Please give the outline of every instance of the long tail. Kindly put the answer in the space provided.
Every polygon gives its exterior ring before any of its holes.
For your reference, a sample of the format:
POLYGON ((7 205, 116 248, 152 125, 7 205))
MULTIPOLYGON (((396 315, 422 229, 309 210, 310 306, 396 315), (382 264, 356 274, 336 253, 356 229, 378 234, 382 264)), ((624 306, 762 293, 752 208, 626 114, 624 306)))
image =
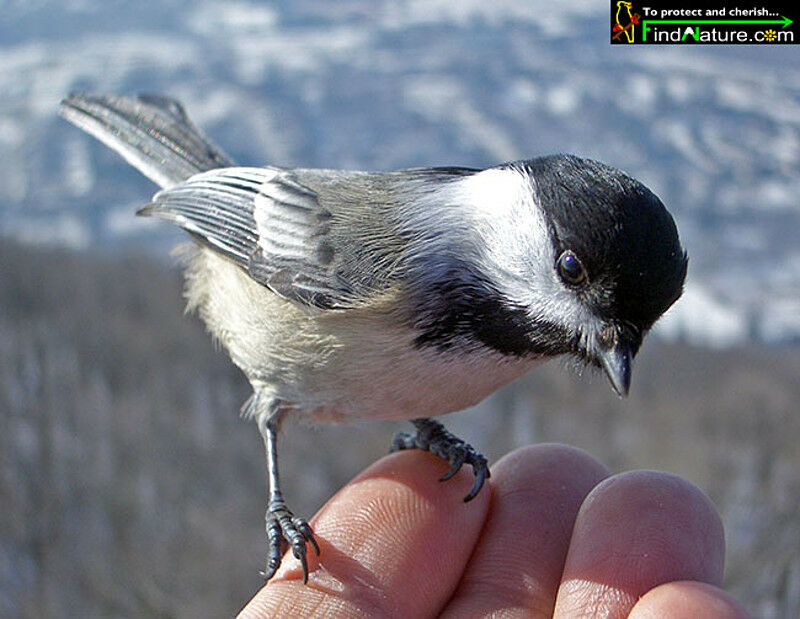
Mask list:
POLYGON ((174 186, 197 173, 220 167, 234 167, 234 161, 206 138, 188 117, 182 105, 174 99, 162 96, 140 95, 135 98, 79 93, 72 94, 61 103, 60 114, 70 122, 92 135, 117 152, 127 161, 160 186, 166 188, 174 186))

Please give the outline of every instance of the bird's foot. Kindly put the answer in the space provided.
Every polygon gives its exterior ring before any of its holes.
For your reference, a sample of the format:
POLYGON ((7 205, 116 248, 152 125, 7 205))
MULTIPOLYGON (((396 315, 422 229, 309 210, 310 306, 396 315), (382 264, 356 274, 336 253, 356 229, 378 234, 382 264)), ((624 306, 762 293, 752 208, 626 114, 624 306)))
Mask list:
POLYGON ((303 519, 295 516, 287 507, 282 498, 272 498, 269 503, 266 514, 266 529, 268 541, 268 557, 265 570, 262 575, 267 582, 275 574, 281 563, 287 544, 291 549, 294 556, 300 561, 303 572, 303 582, 307 584, 308 576, 307 553, 306 544, 310 544, 314 551, 319 556, 320 551, 312 530, 308 523, 303 519))
POLYGON ((432 419, 423 418, 411 420, 416 428, 416 432, 400 432, 396 434, 392 442, 390 451, 394 452, 407 449, 422 449, 431 453, 450 463, 450 470, 439 481, 445 481, 454 476, 464 464, 470 465, 476 478, 473 487, 464 499, 465 503, 472 500, 478 493, 490 474, 486 458, 469 444, 446 430, 442 424, 432 419))

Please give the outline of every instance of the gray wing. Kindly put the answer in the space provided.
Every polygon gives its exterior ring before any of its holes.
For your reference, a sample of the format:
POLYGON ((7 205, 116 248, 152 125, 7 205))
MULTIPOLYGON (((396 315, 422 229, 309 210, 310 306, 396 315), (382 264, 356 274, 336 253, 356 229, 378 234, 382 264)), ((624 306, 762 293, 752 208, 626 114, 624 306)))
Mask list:
POLYGON ((161 191, 139 212, 172 221, 187 230, 200 241, 233 261, 247 271, 252 278, 285 298, 322 309, 352 308, 363 296, 357 289, 371 286, 364 274, 347 267, 354 253, 332 230, 333 214, 321 204, 317 193, 299 182, 293 172, 270 168, 242 168, 218 169, 199 174, 176 186, 161 191))
POLYGON ((381 173, 265 168, 239 168, 192 123, 178 101, 160 96, 121 97, 113 95, 73 94, 61 103, 61 114, 69 121, 101 140, 163 188, 139 213, 168 219, 190 232, 196 239, 243 267, 253 279, 288 299, 325 310, 355 306, 401 281, 400 266, 411 233, 398 223, 404 207, 431 194, 432 189, 478 171, 465 168, 433 168, 381 173))

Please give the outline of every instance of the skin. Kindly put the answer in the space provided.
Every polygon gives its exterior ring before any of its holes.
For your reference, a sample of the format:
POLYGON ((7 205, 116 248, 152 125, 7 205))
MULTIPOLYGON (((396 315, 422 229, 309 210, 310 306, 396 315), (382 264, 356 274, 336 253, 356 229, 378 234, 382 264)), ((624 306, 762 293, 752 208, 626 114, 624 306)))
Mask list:
POLYGON ((322 552, 320 560, 311 553, 309 583, 304 587, 298 561, 288 555, 275 578, 241 611, 240 617, 489 617, 676 617, 739 618, 749 616, 739 603, 719 588, 723 574, 724 536, 719 515, 707 497, 688 481, 664 472, 636 471, 610 476, 608 468, 583 451, 563 445, 549 444, 519 448, 493 466, 490 484, 468 505, 461 501, 473 482, 470 471, 463 469, 448 483, 438 483, 448 465, 427 453, 413 451, 391 454, 371 466, 338 492, 311 520, 322 552))

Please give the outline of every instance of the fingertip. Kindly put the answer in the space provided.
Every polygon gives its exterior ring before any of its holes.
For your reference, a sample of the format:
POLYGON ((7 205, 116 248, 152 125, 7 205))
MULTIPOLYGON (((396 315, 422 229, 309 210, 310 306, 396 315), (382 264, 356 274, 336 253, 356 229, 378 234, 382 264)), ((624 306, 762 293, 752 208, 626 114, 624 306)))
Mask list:
POLYGON ((663 584, 646 593, 635 605, 629 615, 629 619, 659 619, 666 616, 672 619, 692 619, 699 617, 710 619, 746 619, 750 616, 741 603, 726 592, 710 584, 692 581, 680 581, 663 584))
POLYGON ((680 580, 690 580, 719 585, 722 578, 724 558, 724 536, 720 516, 706 495, 692 484, 675 475, 652 471, 634 471, 605 479, 588 495, 577 517, 557 602, 557 611, 565 617, 586 605, 617 608, 627 613, 638 598, 662 583, 680 580))
POLYGON ((559 444, 540 444, 520 448, 501 459, 492 469, 492 495, 488 519, 457 591, 449 603, 445 616, 492 616, 496 614, 528 616, 535 609, 545 616, 551 614, 575 518, 585 497, 596 484, 608 474, 606 467, 583 450, 559 444))
MULTIPOLYGON (((724 563, 724 533, 720 515, 706 494, 688 481, 674 474, 659 471, 639 470, 616 475, 601 482, 586 498, 577 519, 571 559, 580 560, 583 553, 595 558, 602 545, 610 542, 622 547, 615 550, 623 550, 627 565, 639 550, 645 560, 636 573, 629 569, 625 573, 635 579, 664 576, 671 571, 676 572, 670 580, 695 580, 717 584, 722 582, 724 563)), ((584 575, 593 576, 584 564, 580 569, 584 575)), ((579 563, 566 566, 573 570, 579 563)), ((605 575, 602 569, 596 575, 605 575)))
MULTIPOLYGON (((470 466, 465 465, 452 475, 443 480, 450 467, 447 462, 428 452, 417 450, 407 450, 389 454, 374 463, 357 476, 330 500, 332 501, 353 486, 363 484, 398 484, 417 496, 449 510, 453 502, 462 503, 474 485, 476 478, 470 466)), ((483 490, 477 493, 470 502, 469 507, 475 507, 479 511, 488 509, 489 495, 488 487, 484 486, 483 490)), ((318 516, 322 516, 328 504, 320 510, 318 516)))
POLYGON ((533 482, 537 484, 541 483, 543 477, 552 478, 551 473, 557 473, 566 470, 577 471, 593 480, 595 484, 610 474, 608 468, 596 458, 584 450, 573 446, 559 443, 541 443, 520 447, 501 458, 492 468, 495 481, 499 475, 510 482, 528 487, 533 482))

